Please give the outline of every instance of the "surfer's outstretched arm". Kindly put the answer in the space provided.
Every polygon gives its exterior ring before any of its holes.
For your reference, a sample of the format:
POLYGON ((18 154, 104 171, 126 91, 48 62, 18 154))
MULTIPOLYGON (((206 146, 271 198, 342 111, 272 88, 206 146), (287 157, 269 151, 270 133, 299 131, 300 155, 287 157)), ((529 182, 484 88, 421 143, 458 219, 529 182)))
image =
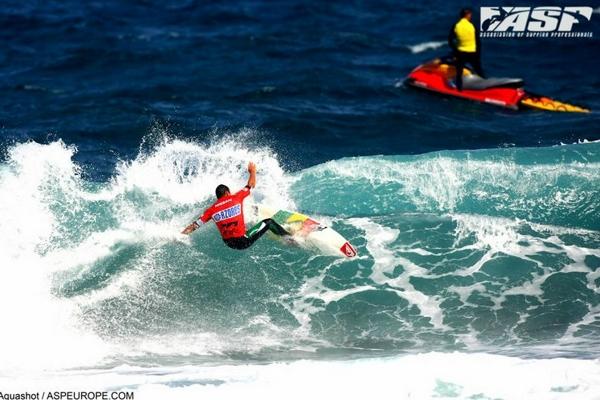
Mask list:
POLYGON ((211 217, 211 213, 210 212, 211 208, 209 208, 198 218, 195 220, 184 229, 181 233, 186 235, 190 234, 200 227, 203 224, 209 221, 211 217))
POLYGON ((254 188, 256 184, 256 166, 253 162, 249 162, 248 165, 248 171, 250 175, 246 186, 250 188, 254 188))

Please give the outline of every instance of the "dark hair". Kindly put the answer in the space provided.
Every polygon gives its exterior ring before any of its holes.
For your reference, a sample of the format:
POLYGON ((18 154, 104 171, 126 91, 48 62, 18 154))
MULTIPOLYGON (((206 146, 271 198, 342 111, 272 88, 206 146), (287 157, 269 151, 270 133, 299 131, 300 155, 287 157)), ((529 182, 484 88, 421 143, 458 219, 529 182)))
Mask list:
POLYGON ((461 9, 460 13, 460 17, 462 18, 466 16, 468 14, 472 14, 472 9, 467 7, 462 9, 461 9))
POLYGON ((229 192, 230 192, 229 188, 225 185, 223 184, 219 184, 221 185, 218 185, 215 192, 216 194, 217 199, 218 199, 224 196, 229 192))

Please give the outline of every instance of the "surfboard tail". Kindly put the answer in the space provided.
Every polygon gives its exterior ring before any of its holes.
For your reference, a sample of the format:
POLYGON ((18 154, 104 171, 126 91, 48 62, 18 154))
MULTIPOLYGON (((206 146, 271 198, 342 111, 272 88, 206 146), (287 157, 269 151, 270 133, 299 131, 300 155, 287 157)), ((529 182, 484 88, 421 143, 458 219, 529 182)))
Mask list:
POLYGON ((357 252, 355 248, 347 241, 341 246, 340 250, 345 257, 350 258, 357 256, 357 252))

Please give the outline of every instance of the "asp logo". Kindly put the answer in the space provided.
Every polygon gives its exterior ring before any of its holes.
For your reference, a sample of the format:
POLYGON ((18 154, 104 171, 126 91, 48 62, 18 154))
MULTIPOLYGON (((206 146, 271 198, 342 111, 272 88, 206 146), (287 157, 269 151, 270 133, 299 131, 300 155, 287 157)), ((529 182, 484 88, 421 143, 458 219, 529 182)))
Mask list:
MULTIPOLYGON (((583 25, 591 20, 594 8, 586 6, 567 6, 563 7, 555 6, 527 7, 499 7, 480 7, 480 26, 482 37, 488 36, 493 37, 497 35, 485 35, 485 33, 498 32, 531 32, 548 33, 555 32, 557 35, 548 35, 548 37, 552 36, 561 37, 581 37, 581 35, 558 35, 560 33, 572 32, 576 25, 583 25)), ((581 33, 587 33, 591 36, 592 32, 578 32, 581 33)))

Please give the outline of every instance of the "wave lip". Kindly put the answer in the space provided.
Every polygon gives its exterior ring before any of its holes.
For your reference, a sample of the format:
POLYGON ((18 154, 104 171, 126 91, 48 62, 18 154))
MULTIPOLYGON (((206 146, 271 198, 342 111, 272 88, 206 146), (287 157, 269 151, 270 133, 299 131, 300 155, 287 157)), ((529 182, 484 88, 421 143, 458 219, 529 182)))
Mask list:
POLYGON ((295 189, 300 198, 299 206, 327 214, 358 215, 362 216, 403 212, 448 213, 467 213, 521 219, 546 224, 600 230, 600 202, 596 201, 600 183, 600 144, 588 143, 583 149, 578 145, 562 146, 558 148, 481 150, 477 151, 448 151, 417 156, 382 156, 349 158, 333 161, 310 168, 298 174, 295 189), (339 196, 324 196, 322 187, 339 196))

